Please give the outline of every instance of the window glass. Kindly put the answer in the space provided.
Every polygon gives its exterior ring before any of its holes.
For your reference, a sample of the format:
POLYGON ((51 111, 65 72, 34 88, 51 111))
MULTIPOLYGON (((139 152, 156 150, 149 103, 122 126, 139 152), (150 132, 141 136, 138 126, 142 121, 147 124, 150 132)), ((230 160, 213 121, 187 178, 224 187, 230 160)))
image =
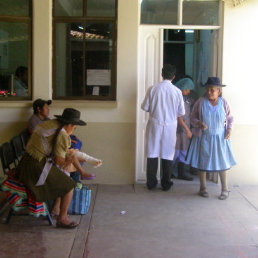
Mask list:
POLYGON ((55 0, 54 3, 55 16, 82 16, 83 14, 83 0, 55 0))
POLYGON ((164 44, 163 48, 164 52, 164 56, 163 60, 164 64, 168 63, 175 64, 177 69, 176 75, 175 82, 180 79, 186 75, 193 76, 194 72, 193 62, 194 58, 194 54, 195 34, 194 30, 189 29, 185 30, 173 29, 175 30, 169 29, 164 29, 164 44))
POLYGON ((87 16, 102 17, 115 17, 116 13, 116 1, 114 0, 97 0, 99 1, 93 0, 87 0, 87 14, 86 14, 87 16))
POLYGON ((86 94, 89 95, 107 96, 111 94, 111 87, 112 55, 112 24, 108 23, 87 23, 86 30, 86 54, 85 58, 86 68, 86 94))
POLYGON ((183 5, 183 24, 186 25, 219 25, 219 1, 217 0, 184 0, 183 5))
POLYGON ((142 0, 141 5, 141 24, 177 24, 178 10, 178 0, 142 0))
POLYGON ((29 25, 25 23, 18 23, 6 22, 0 21, 0 98, 7 97, 14 97, 12 96, 24 97, 28 96, 28 42, 28 30, 29 25))
POLYGON ((29 16, 29 1, 27 0, 15 0, 17 1, 11 0, 0 0, 0 15, 13 16, 29 16))
POLYGON ((185 30, 179 29, 167 29, 165 30, 164 31, 164 41, 193 41, 194 39, 194 30, 189 29, 185 30))
MULTIPOLYGON (((117 0, 82 0, 83 11, 82 17, 75 18, 65 17, 53 17, 53 28, 55 43, 53 55, 53 99, 77 99, 100 100, 116 100, 116 47, 117 11, 116 13, 117 0)), ((55 1, 54 12, 56 14, 56 3, 66 2, 66 0, 55 1)), ((79 3, 80 0, 74 0, 70 3, 79 3)))
POLYGON ((84 29, 83 24, 79 23, 56 23, 56 57, 55 61, 56 71, 56 96, 83 96, 83 47, 84 29))

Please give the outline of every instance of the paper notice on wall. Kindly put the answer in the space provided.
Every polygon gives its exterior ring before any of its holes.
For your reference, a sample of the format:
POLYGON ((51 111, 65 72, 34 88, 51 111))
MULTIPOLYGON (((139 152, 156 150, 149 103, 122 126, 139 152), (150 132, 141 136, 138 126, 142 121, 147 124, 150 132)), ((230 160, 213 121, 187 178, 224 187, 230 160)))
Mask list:
POLYGON ((97 96, 99 96, 100 87, 93 87, 92 95, 97 96))
POLYGON ((104 70, 88 69, 87 72, 87 78, 86 85, 89 86, 110 86, 111 84, 111 70, 104 70))

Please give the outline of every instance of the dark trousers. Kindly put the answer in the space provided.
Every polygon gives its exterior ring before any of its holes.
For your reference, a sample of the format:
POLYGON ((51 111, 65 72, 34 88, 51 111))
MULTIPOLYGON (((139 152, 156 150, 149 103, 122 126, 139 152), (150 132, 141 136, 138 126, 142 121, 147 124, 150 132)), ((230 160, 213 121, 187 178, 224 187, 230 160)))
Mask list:
MULTIPOLYGON (((147 185, 148 189, 151 189, 155 188, 158 182, 157 177, 158 161, 160 160, 157 158, 147 158, 147 185)), ((173 166, 173 161, 171 160, 161 159, 161 165, 162 169, 161 178, 161 185, 164 190, 168 190, 172 185, 171 178, 173 166)))
POLYGON ((80 182, 80 173, 78 171, 70 173, 70 177, 77 183, 80 182))
MULTIPOLYGON (((75 171, 75 172, 70 173, 70 177, 77 183, 80 182, 80 175, 79 171, 75 171)), ((83 166, 83 162, 80 162, 81 166, 83 166)))

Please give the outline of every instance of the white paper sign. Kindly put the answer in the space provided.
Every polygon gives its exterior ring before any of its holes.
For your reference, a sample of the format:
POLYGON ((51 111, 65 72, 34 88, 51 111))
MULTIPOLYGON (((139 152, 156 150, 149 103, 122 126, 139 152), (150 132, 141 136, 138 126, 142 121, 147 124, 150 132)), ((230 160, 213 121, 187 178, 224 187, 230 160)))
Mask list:
POLYGON ((87 80, 86 85, 89 86, 95 86, 93 85, 100 86, 110 86, 111 84, 111 70, 102 70, 88 69, 87 72, 87 80))
POLYGON ((99 94, 99 92, 100 88, 96 86, 92 88, 94 89, 93 90, 92 95, 98 96, 99 94))

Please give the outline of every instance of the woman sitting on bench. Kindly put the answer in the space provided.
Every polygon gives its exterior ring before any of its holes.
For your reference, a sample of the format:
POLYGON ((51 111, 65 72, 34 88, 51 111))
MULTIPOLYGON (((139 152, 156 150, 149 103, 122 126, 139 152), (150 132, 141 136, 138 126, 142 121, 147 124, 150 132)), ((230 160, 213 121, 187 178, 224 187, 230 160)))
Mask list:
POLYGON ((67 154, 67 152, 71 144, 71 141, 69 135, 72 134, 77 125, 87 125, 84 121, 80 120, 80 111, 70 108, 66 108, 63 112, 62 116, 58 115, 55 115, 56 119, 49 120, 40 124, 35 130, 30 139, 26 147, 26 151, 17 168, 17 175, 19 180, 24 183, 34 196, 36 201, 41 202, 49 200, 54 200, 61 196, 60 214, 57 219, 56 227, 73 228, 78 226, 78 224, 69 220, 67 213, 73 194, 73 190, 76 184, 70 177, 66 169, 69 165, 73 164, 80 173, 82 177, 90 178, 91 174, 86 173, 80 165, 79 161, 73 153, 67 154))

